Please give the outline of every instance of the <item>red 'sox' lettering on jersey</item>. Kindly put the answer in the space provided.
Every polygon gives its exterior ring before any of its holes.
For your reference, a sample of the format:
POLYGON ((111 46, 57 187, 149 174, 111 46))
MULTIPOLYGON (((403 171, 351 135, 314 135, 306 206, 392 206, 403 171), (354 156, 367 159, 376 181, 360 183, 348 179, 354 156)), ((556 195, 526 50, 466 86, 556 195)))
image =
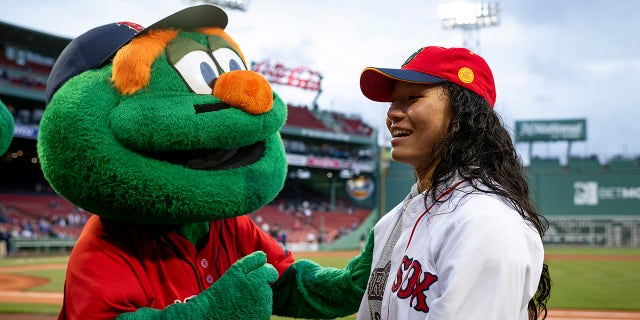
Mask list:
POLYGON ((423 272, 420 262, 405 255, 397 271, 396 278, 392 286, 392 290, 400 299, 409 299, 409 305, 416 310, 426 313, 430 312, 426 300, 426 291, 428 291, 431 285, 437 281, 438 277, 428 272, 423 272))

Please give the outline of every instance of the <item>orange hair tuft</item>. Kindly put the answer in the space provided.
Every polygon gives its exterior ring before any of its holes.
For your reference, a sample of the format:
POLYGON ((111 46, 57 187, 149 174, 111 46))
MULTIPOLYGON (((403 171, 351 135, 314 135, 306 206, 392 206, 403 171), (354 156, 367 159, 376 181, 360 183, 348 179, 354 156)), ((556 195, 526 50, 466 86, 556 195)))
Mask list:
POLYGON ((135 38, 117 52, 113 60, 112 81, 118 91, 124 95, 131 95, 148 85, 150 79, 151 69, 151 65, 156 58, 160 55, 168 43, 176 37, 179 32, 175 30, 151 30, 146 34, 135 38))

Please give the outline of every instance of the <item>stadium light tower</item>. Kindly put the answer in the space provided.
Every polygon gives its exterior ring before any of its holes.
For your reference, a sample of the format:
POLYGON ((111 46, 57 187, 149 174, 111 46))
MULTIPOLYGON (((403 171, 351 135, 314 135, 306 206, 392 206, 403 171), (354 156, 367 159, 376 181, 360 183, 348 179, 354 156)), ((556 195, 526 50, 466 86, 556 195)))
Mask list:
POLYGON ((201 2, 216 5, 222 7, 231 9, 235 9, 243 11, 246 11, 249 4, 249 0, 191 0, 191 2, 201 2))
POLYGON ((440 5, 438 9, 438 17, 441 21, 442 27, 446 29, 463 29, 463 46, 473 51, 479 52, 480 48, 479 31, 482 28, 486 28, 500 24, 500 2, 471 2, 465 1, 463 2, 451 2, 440 5), (475 42, 475 48, 470 46, 475 42))

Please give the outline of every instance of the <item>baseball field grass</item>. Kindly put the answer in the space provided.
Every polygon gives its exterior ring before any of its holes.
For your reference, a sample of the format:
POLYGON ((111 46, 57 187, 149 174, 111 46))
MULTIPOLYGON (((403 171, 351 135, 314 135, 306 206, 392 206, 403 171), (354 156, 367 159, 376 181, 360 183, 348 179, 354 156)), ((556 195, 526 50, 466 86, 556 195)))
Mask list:
MULTIPOLYGON (((546 261, 549 266, 552 279, 552 292, 548 308, 569 309, 616 310, 640 310, 640 248, 551 248, 546 249, 546 261)), ((56 264, 60 265, 66 263, 68 257, 64 256, 53 257, 0 259, 0 272, 48 279, 43 284, 27 289, 29 291, 62 293, 64 278, 64 267, 39 269, 32 266, 56 264), (7 267, 12 267, 10 272, 1 271, 7 267), (25 266, 25 270, 20 270, 19 266, 25 266)), ((313 260, 322 265, 340 268, 345 267, 350 259, 359 253, 355 251, 340 251, 336 252, 299 252, 294 255, 299 259, 304 258, 313 260)), ((59 311, 59 305, 34 304, 3 302, 0 306, 0 313, 32 313, 55 314, 59 311)), ((289 319, 275 316, 271 319, 289 319)), ((346 317, 341 319, 355 319, 355 317, 346 317)))
POLYGON ((549 308, 609 310, 640 310, 640 249, 547 249, 547 262, 549 266, 552 282, 552 290, 549 308))

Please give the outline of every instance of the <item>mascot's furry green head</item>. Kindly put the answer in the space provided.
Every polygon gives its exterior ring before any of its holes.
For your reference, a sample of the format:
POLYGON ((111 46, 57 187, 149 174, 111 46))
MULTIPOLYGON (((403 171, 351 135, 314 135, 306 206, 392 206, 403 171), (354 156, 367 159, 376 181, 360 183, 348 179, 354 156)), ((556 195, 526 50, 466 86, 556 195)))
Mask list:
POLYGON ((133 23, 117 23, 96 28, 77 38, 64 50, 53 69, 47 84, 47 107, 40 125, 38 149, 44 174, 55 190, 75 204, 104 218, 125 222, 153 224, 186 224, 238 216, 252 212, 272 200, 282 188, 286 173, 286 159, 279 132, 286 119, 286 106, 262 76, 247 69, 247 64, 239 47, 223 30, 227 23, 227 15, 216 6, 203 5, 186 9, 160 21, 145 29, 133 23))
POLYGON ((14 124, 13 117, 4 104, 0 100, 0 155, 4 154, 7 150, 11 142, 13 135, 14 128, 14 124))

